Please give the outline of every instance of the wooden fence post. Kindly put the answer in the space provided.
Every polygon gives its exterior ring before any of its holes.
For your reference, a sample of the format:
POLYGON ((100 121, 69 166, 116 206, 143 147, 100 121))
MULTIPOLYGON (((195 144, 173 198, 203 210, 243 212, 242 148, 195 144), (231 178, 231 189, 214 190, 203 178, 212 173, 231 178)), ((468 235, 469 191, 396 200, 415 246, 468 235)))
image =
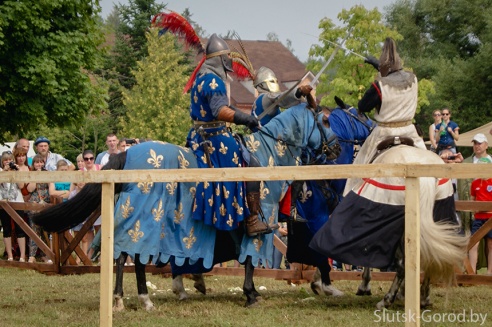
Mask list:
POLYGON ((113 278, 113 262, 114 240, 114 183, 102 183, 102 189, 101 212, 102 217, 101 232, 101 250, 100 263, 101 267, 100 274, 100 326, 111 327, 112 325, 112 308, 113 296, 112 292, 113 278))
POLYGON ((405 247, 405 327, 416 327, 420 326, 420 183, 418 178, 412 177, 406 177, 405 184, 405 236, 404 234, 405 247))

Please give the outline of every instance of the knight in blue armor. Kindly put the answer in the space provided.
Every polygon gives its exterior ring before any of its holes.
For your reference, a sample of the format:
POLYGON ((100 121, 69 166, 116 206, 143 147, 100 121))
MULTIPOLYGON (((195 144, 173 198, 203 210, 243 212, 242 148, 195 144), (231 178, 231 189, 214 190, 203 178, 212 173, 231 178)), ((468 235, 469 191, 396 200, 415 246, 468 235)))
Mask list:
MULTIPOLYGON (((251 114, 255 117, 260 116, 266 109, 269 112, 260 119, 260 125, 266 125, 270 120, 281 112, 280 108, 286 109, 301 103, 301 96, 307 96, 314 89, 309 85, 302 85, 295 89, 282 92, 280 92, 280 87, 277 79, 273 71, 266 67, 262 66, 257 70, 253 83, 258 95, 253 104, 252 110, 251 114)), ((255 132, 256 128, 252 130, 255 132)))
MULTIPOLYGON (((202 65, 197 67, 195 80, 191 89, 191 106, 190 113, 193 124, 188 136, 187 143, 194 151, 200 168, 212 168, 241 167, 245 165, 241 152, 241 148, 227 127, 226 122, 245 125, 251 129, 256 128, 259 124, 257 118, 232 108, 229 104, 228 85, 228 72, 233 72, 229 46, 223 39, 214 34, 208 40, 205 50, 205 60, 202 65)), ((211 225, 220 230, 230 231, 238 228, 240 222, 245 221, 247 235, 251 236, 273 232, 269 225, 259 218, 260 198, 259 192, 260 182, 224 182, 206 182, 197 184, 193 215, 194 219, 203 220, 206 224, 211 225), (245 198, 249 208, 245 205, 245 198)), ((259 163, 253 156, 249 162, 249 166, 259 166, 259 163)))

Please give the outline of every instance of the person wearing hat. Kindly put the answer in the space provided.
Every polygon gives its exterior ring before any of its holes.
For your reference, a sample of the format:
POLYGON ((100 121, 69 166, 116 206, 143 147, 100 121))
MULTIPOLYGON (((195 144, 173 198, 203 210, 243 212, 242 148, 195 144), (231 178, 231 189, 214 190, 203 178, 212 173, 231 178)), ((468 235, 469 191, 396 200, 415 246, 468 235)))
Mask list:
MULTIPOLYGON (((488 145, 488 139, 483 133, 475 134, 472 140, 473 146, 473 155, 468 157, 463 160, 463 163, 477 163, 481 160, 486 159, 492 161, 492 157, 487 153, 488 145)), ((458 179, 458 194, 459 200, 471 200, 471 196, 470 192, 473 179, 458 179)), ((461 212, 462 227, 463 225, 466 230, 471 230, 473 221, 473 217, 471 212, 461 212)))
MULTIPOLYGON (((476 201, 492 201, 492 178, 484 179, 480 178, 472 181, 470 189, 470 199, 476 201)), ((486 221, 492 217, 492 212, 475 212, 471 228, 471 233, 474 234, 486 221)), ((485 236, 486 248, 488 249, 487 262, 487 275, 492 275, 492 231, 489 231, 485 236)), ((476 274, 477 268, 479 241, 469 250, 469 256, 470 264, 476 274)), ((489 157, 484 156, 478 159, 477 164, 490 164, 492 161, 489 157)), ((485 137, 482 133, 480 135, 485 137)))
POLYGON ((43 136, 39 136, 35 141, 34 144, 37 153, 41 155, 45 160, 45 166, 46 170, 51 171, 57 170, 57 163, 59 160, 63 160, 67 162, 68 166, 68 170, 75 170, 75 167, 72 162, 65 158, 61 155, 56 153, 49 152, 50 140, 43 136))

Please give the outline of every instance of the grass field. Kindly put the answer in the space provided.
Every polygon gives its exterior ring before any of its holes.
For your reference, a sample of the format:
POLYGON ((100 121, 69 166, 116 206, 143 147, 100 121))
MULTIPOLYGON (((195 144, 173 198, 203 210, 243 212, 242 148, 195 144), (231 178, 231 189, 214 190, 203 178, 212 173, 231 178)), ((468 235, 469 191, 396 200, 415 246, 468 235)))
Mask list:
MULTIPOLYGON (((113 314, 113 326, 328 326, 404 326, 404 306, 401 301, 384 313, 375 311, 375 306, 389 286, 389 282, 372 282, 373 296, 359 297, 354 295, 358 282, 336 281, 335 285, 347 294, 342 298, 333 298, 313 295, 308 284, 293 286, 284 281, 255 277, 256 288, 265 287, 261 303, 253 308, 244 308, 245 299, 242 293, 242 277, 206 276, 207 296, 194 292, 192 280, 185 279, 185 286, 189 288, 190 300, 179 302, 171 291, 171 278, 148 274, 148 279, 156 288, 148 290, 156 307, 151 313, 141 309, 138 303, 134 274, 126 274, 124 281, 126 311, 113 314)), ((95 274, 64 276, 46 276, 34 271, 11 268, 0 268, 0 297, 1 327, 22 326, 99 326, 99 275, 95 274)), ((433 307, 422 316, 421 326, 492 326, 492 287, 484 286, 452 288, 448 290, 441 288, 432 288, 433 307)))

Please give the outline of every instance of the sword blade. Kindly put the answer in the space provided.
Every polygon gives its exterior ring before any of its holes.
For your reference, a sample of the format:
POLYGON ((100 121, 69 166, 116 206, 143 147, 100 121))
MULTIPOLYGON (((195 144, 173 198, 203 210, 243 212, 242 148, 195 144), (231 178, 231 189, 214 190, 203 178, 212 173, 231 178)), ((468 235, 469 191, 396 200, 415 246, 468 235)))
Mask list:
POLYGON ((314 88, 315 83, 319 80, 320 77, 334 58, 339 49, 341 48, 348 38, 350 36, 351 32, 349 31, 347 34, 347 35, 340 45, 338 44, 328 60, 324 65, 320 71, 316 74, 315 78, 311 81, 310 86, 312 86, 314 88))

